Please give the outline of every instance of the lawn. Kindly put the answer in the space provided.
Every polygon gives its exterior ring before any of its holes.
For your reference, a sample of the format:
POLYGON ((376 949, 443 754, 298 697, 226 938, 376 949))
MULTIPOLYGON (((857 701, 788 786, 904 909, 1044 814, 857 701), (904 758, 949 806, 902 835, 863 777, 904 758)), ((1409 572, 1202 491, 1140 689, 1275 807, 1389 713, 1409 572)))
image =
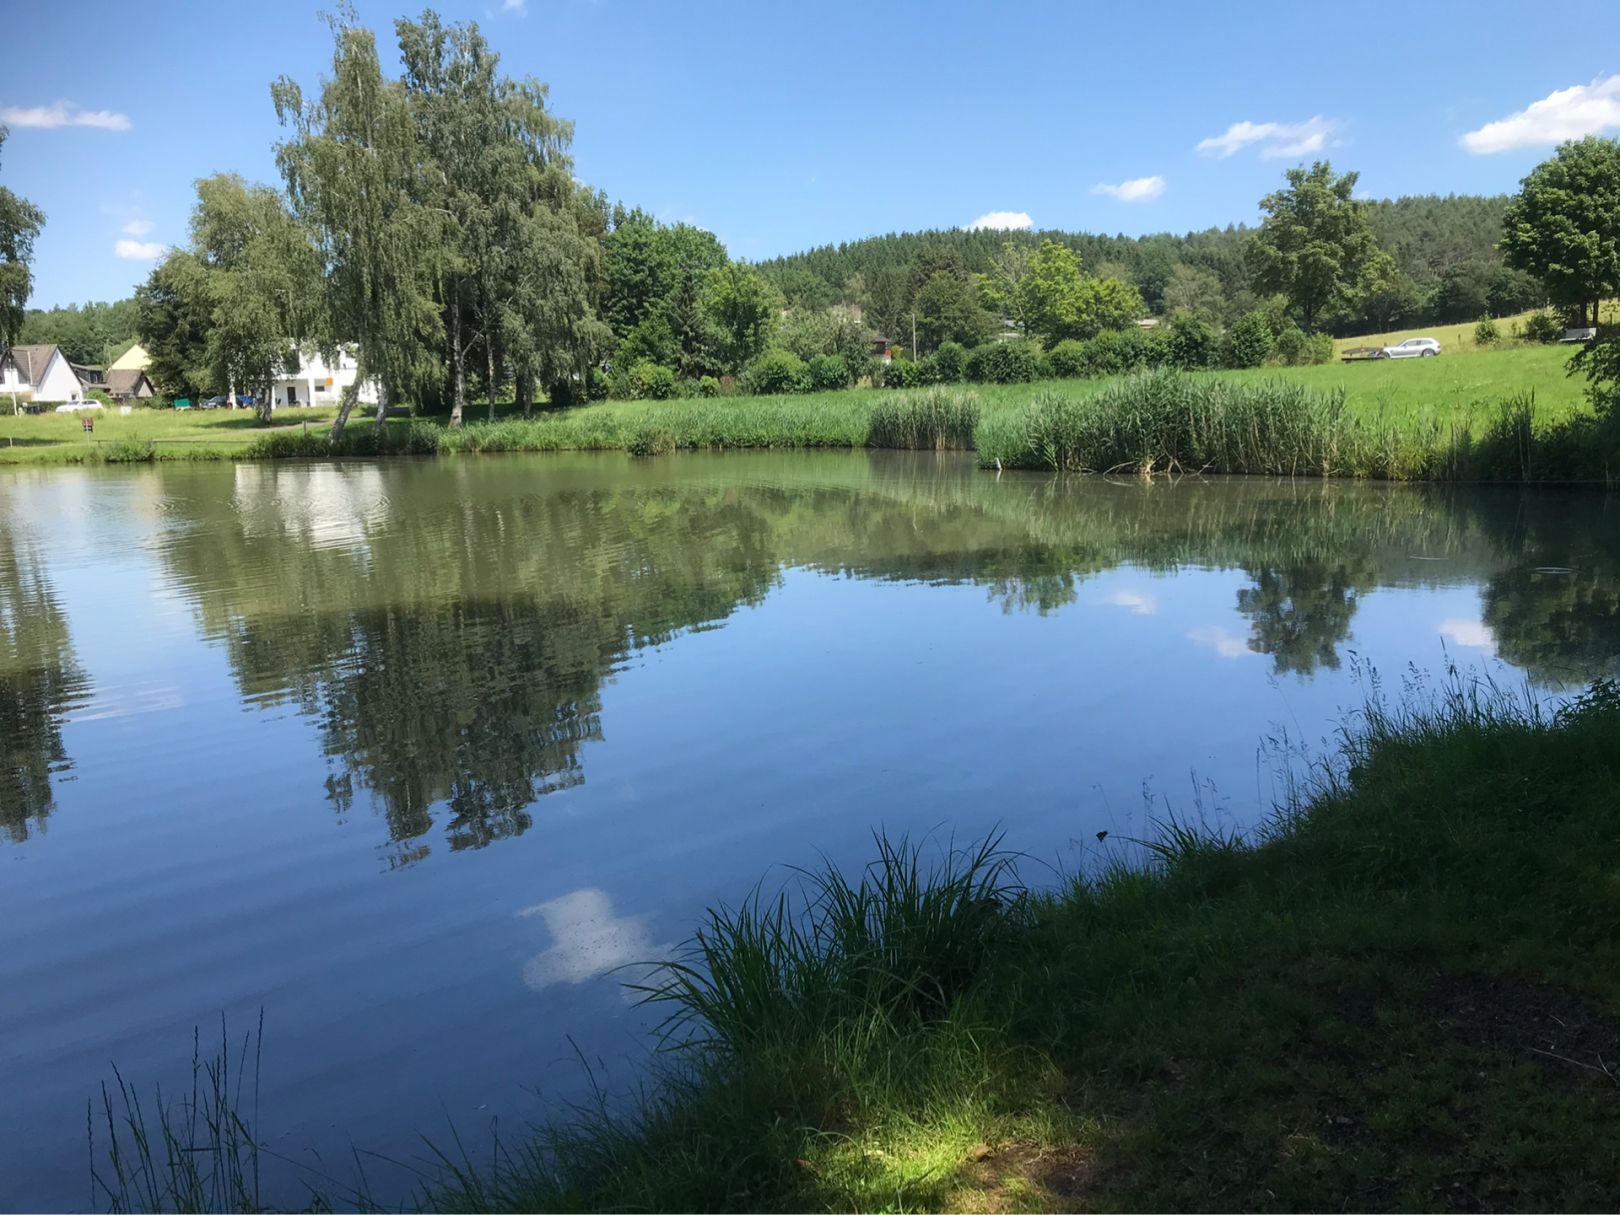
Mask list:
MULTIPOLYGON (((796 397, 614 402, 542 414, 525 424, 510 403, 497 407, 495 428, 475 426, 454 441, 428 445, 426 450, 500 450, 625 449, 650 432, 667 432, 677 446, 855 446, 865 444, 872 407, 888 393, 865 388, 796 397)), ((1585 411, 1584 381, 1566 374, 1570 347, 1509 344, 1496 348, 1452 347, 1445 329, 1435 330, 1449 352, 1438 358, 1199 373, 1242 381, 1285 380, 1321 392, 1342 389, 1352 414, 1395 430, 1464 424, 1482 430, 1508 398, 1533 393, 1538 430, 1585 411)), ((78 415, 0 416, 0 464, 60 463, 112 458, 147 458, 144 443, 158 459, 234 458, 247 455, 249 445, 271 431, 285 436, 327 424, 335 411, 330 408, 279 409, 269 429, 246 411, 183 412, 140 408, 127 418, 109 410, 97 414, 94 436, 86 441, 78 415)), ((1110 382, 1068 380, 1034 384, 968 386, 979 399, 986 420, 1022 411, 1042 388, 1088 396, 1110 382)), ((445 425, 444 417, 393 421, 390 432, 445 425)), ((488 419, 481 403, 468 409, 469 422, 488 419)), ((356 418, 353 427, 370 426, 369 419, 356 418)), ((302 447, 276 454, 304 454, 302 447)))

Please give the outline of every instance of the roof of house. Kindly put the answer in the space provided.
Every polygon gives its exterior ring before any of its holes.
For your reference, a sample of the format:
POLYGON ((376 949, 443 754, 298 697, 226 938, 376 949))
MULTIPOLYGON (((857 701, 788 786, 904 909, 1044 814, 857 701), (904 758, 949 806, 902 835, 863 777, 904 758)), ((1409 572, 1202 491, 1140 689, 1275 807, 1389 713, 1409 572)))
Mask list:
POLYGON ((137 395, 144 380, 150 389, 150 382, 145 371, 140 368, 119 368, 113 367, 108 369, 105 375, 107 390, 112 397, 137 395))
POLYGON ((10 352, 23 379, 31 385, 37 386, 43 378, 59 348, 54 344, 19 344, 11 347, 10 352))
POLYGON ((146 369, 150 363, 150 357, 141 345, 136 344, 108 365, 107 370, 111 372, 117 370, 146 369))

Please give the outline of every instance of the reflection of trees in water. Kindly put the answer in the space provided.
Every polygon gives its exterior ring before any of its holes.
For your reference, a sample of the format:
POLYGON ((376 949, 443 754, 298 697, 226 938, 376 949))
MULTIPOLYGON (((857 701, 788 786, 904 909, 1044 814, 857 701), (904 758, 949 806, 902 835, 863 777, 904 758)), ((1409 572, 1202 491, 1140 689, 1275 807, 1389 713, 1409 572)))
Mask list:
MULTIPOLYGON (((1519 509, 1480 508, 1459 492, 1250 482, 1146 487, 987 478, 958 463, 904 464, 796 456, 748 459, 745 480, 699 460, 633 464, 505 462, 368 467, 355 471, 260 468, 236 481, 237 501, 223 504, 192 495, 193 520, 164 537, 173 580, 193 597, 205 634, 223 642, 244 694, 254 701, 293 702, 318 722, 330 765, 328 796, 341 812, 365 789, 387 817, 394 865, 425 857, 437 819, 452 849, 475 848, 527 830, 538 797, 584 779, 582 744, 602 736, 600 685, 632 651, 761 600, 788 565, 874 578, 982 585, 1005 610, 1051 611, 1072 602, 1088 574, 1127 563, 1157 572, 1190 565, 1251 571, 1237 606, 1250 622, 1249 648, 1271 655, 1277 671, 1304 673, 1336 666, 1363 592, 1382 584, 1480 583, 1520 559, 1530 527, 1519 509)), ((1603 650, 1615 613, 1599 594, 1608 577, 1560 623, 1556 613, 1529 611, 1518 631, 1557 651, 1585 627, 1588 655, 1603 650)))
POLYGON ((1322 560, 1253 571, 1254 587, 1238 590, 1237 607, 1251 622, 1249 649, 1272 657, 1275 672, 1309 675, 1319 667, 1339 668, 1338 646, 1348 637, 1361 590, 1377 585, 1376 571, 1365 565, 1353 575, 1350 566, 1322 560))
POLYGON ((66 616, 57 603, 38 553, 21 548, 14 530, 0 526, 0 833, 19 843, 42 826, 53 807, 52 776, 70 765, 61 738, 61 719, 69 703, 83 695, 88 685, 74 658, 66 616))
POLYGON ((1584 683, 1599 677, 1620 675, 1620 570, 1613 564, 1590 563, 1581 568, 1544 569, 1526 564, 1492 577, 1484 590, 1484 622, 1491 628, 1500 657, 1524 669, 1538 682, 1557 685, 1584 683))

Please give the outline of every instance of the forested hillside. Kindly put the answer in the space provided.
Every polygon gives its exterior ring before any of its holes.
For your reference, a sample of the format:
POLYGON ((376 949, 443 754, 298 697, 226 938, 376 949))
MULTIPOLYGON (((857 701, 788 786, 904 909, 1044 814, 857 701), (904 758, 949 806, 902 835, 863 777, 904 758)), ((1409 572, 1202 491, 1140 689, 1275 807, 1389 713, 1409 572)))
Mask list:
MULTIPOLYGON (((1057 231, 943 230, 888 234, 814 249, 764 262, 759 267, 790 303, 814 309, 838 302, 863 305, 873 323, 899 331, 912 294, 939 267, 965 275, 989 275, 1007 244, 1033 250, 1048 240, 1072 249, 1090 274, 1123 278, 1136 286, 1150 311, 1160 315, 1183 309, 1202 314, 1216 324, 1226 324, 1257 305, 1244 249, 1256 228, 1237 225, 1177 235, 1166 233, 1135 237, 1057 231)), ((1326 320, 1334 333, 1370 332, 1399 325, 1473 320, 1487 313, 1506 315, 1542 304, 1544 293, 1532 276, 1507 268, 1497 250, 1508 196, 1428 195, 1369 202, 1369 219, 1380 246, 1392 256, 1397 271, 1358 301, 1359 308, 1341 308, 1326 320)))

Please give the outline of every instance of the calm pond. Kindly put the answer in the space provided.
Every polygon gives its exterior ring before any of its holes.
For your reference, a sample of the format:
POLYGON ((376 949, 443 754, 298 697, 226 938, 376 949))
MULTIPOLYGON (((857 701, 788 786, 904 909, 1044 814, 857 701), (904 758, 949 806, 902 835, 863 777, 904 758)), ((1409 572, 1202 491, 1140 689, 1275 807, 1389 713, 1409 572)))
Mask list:
MULTIPOLYGON (((1388 692, 1435 687, 1449 662, 1541 697, 1620 667, 1620 501, 1602 494, 1249 482, 1122 483, 984 474, 960 456, 843 454, 602 456, 8 472, 0 490, 0 1208, 91 1206, 84 1114, 114 1064, 142 1089, 188 1083, 193 1027, 266 1025, 260 1123, 277 1151, 351 1180, 350 1148, 421 1160, 420 1134, 482 1143, 495 1117, 508 1132, 585 1092, 585 1063, 610 1090, 633 1083, 646 1056, 648 1015, 625 1000, 615 968, 667 954, 707 904, 785 880, 788 865, 867 860, 874 828, 966 841, 1001 825, 1031 879, 1078 867, 1168 812, 1250 827, 1279 795, 1282 754, 1323 753, 1378 671, 1388 692)), ((404 1177, 373 1164, 379 1199, 402 1197, 404 1177)))

